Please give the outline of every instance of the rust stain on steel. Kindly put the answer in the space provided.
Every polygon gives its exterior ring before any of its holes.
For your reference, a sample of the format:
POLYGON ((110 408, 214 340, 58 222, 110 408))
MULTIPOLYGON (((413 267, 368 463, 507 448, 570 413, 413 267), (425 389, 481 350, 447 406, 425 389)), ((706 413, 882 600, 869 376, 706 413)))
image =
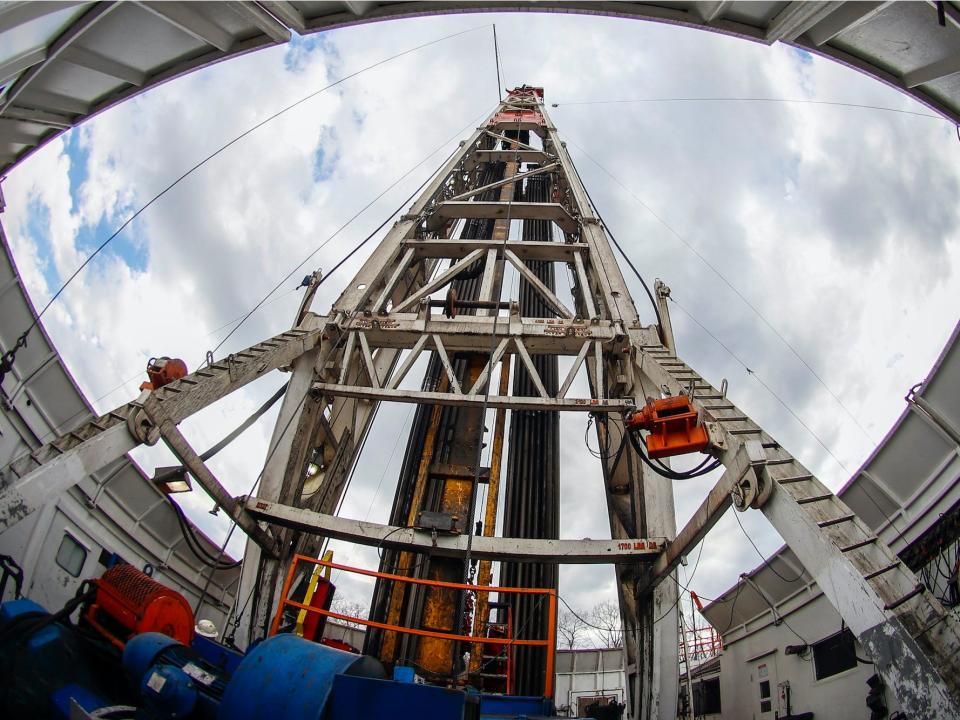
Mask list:
MULTIPOLYGON (((436 466, 431 465, 428 482, 436 483, 440 490, 439 511, 458 517, 464 525, 463 532, 471 532, 473 528, 465 527, 471 501, 476 458, 476 445, 469 441, 482 442, 483 418, 478 408, 464 408, 458 413, 454 430, 462 441, 449 447, 449 462, 436 466), (468 466, 469 478, 442 471, 452 464, 468 466)), ((424 595, 422 626, 448 631, 454 630, 458 606, 458 592, 446 589, 429 588, 424 595)), ((415 662, 421 667, 440 676, 450 676, 453 672, 453 643, 449 641, 426 637, 418 642, 415 662)), ((463 561, 455 558, 432 558, 430 568, 431 579, 458 582, 462 581, 463 561)), ((479 353, 469 356, 466 376, 470 385, 474 384, 487 364, 488 355, 479 353)), ((464 629, 456 628, 458 633, 464 629)))
MULTIPOLYGON (((407 519, 407 527, 413 526, 420 507, 427 482, 429 468, 433 455, 439 423, 443 407, 438 405, 433 408, 430 424, 421 457, 412 501, 407 519)), ((386 620, 386 624, 399 625, 403 607, 403 601, 408 589, 406 583, 395 582, 391 588, 386 620)), ((393 663, 396 657, 398 634, 392 630, 384 633, 380 654, 380 660, 386 663, 393 663)), ((396 575, 411 575, 413 554, 409 552, 402 552, 398 559, 396 575)), ((438 390, 442 392, 448 391, 449 381, 446 376, 442 376, 438 390)))

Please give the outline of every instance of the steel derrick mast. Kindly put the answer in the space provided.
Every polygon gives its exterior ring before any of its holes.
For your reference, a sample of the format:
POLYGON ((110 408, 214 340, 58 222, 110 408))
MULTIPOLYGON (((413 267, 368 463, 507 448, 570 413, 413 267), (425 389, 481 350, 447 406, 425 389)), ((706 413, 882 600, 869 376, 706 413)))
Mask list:
POLYGON ((551 686, 550 650, 531 638, 549 636, 556 609, 557 563, 613 563, 624 631, 629 705, 632 718, 675 718, 678 648, 676 567, 729 507, 760 510, 773 524, 851 628, 912 717, 931 718, 955 715, 960 689, 960 635, 956 621, 864 522, 726 396, 677 356, 662 286, 657 286, 658 324, 643 324, 610 245, 615 241, 597 213, 543 104, 541 88, 516 88, 452 155, 388 232, 325 316, 310 311, 311 287, 294 328, 201 368, 44 444, 4 468, 0 484, 0 530, 10 527, 94 471, 139 445, 164 441, 197 481, 248 537, 237 601, 237 642, 244 646, 267 633, 286 588, 283 578, 296 555, 315 556, 326 536, 379 547, 384 555, 371 610, 367 650, 390 662, 417 665, 430 677, 482 680, 489 661, 479 637, 495 611, 509 616, 514 691, 537 693, 551 686), (276 368, 291 372, 255 497, 232 498, 176 426, 191 415, 276 368), (418 404, 388 524, 367 523, 335 515, 380 401, 418 404), (560 412, 593 413, 601 457, 595 484, 606 500, 611 540, 559 540, 558 420, 560 412), (651 460, 670 446, 708 451, 725 471, 686 526, 676 532, 670 472, 651 460), (424 356, 429 356, 424 379, 401 384, 424 356), (496 562, 500 584, 521 590, 508 597, 492 588, 496 562), (466 577, 474 583, 469 593, 455 586, 466 577))
MULTIPOLYGON (((559 537, 559 411, 614 413, 616 417, 646 398, 638 386, 635 397, 625 383, 631 350, 627 329, 642 335, 646 344, 659 344, 658 329, 643 326, 606 237, 544 106, 540 88, 517 87, 463 146, 372 255, 327 315, 338 323, 339 360, 319 367, 315 358, 295 367, 303 378, 300 390, 291 390, 278 418, 276 446, 257 497, 289 506, 308 456, 322 451, 335 457, 323 472, 339 478, 351 464, 378 400, 418 401, 389 524, 436 533, 500 535, 521 540, 559 537), (418 393, 396 388, 419 355, 431 355, 418 393), (562 301, 556 287, 557 262, 568 266, 575 280, 562 301), (590 398, 570 398, 571 385, 581 373, 588 381, 590 398), (519 278, 517 295, 511 298, 503 284, 506 267, 519 278), (493 451, 487 465, 479 467, 478 443, 487 443, 493 451), (503 505, 504 529, 495 528, 498 500, 503 505), (484 507, 477 507, 479 485, 487 485, 484 507), (558 357, 570 357, 560 374, 558 357), (307 385, 313 394, 301 403, 307 385), (325 413, 310 408, 330 404, 325 413)), ((625 621, 632 704, 657 714, 659 702, 674 706, 674 672, 659 672, 676 664, 676 624, 672 619, 653 625, 655 610, 670 613, 677 591, 667 582, 638 597, 637 584, 647 563, 631 558, 616 570, 625 621)), ((640 464, 624 452, 622 462, 604 461, 603 478, 613 539, 666 538, 674 534, 672 490, 657 476, 645 479, 640 464)), ((472 612, 464 612, 464 594, 380 579, 373 598, 371 618, 382 623, 448 631, 465 622, 479 632, 495 611, 487 593, 478 593, 472 612)), ((486 675, 483 649, 434 638, 412 637, 376 627, 369 629, 366 650, 389 662, 409 663, 437 679, 463 671, 486 675), (470 667, 461 667, 460 651, 471 651, 470 667)), ((442 557, 384 543, 381 571, 453 582, 472 576, 479 587, 492 582, 492 560, 480 559, 473 576, 463 557, 442 557)), ((239 596, 258 588, 247 612, 251 636, 264 632, 286 557, 251 562, 258 549, 251 544, 239 596)), ((499 584, 557 588, 557 562, 503 559, 499 584)), ((507 603, 517 638, 540 636, 551 619, 542 601, 521 595, 507 603)), ((544 689, 544 653, 540 647, 517 647, 512 689, 534 695, 544 689)), ((340 499, 336 479, 326 482, 331 507, 340 499)))

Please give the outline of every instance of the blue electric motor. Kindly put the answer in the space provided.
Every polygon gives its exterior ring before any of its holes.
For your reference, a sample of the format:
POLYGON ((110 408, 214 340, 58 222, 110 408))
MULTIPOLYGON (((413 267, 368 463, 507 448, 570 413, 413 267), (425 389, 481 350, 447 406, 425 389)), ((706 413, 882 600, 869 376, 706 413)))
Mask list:
POLYGON ((174 720, 185 718, 215 718, 227 684, 222 671, 206 662, 192 649, 165 635, 158 633, 144 633, 130 639, 124 649, 122 661, 124 671, 132 685, 139 688, 145 714, 151 718, 174 720))
POLYGON ((376 659, 368 656, 361 656, 308 641, 294 635, 282 634, 263 641, 249 651, 231 678, 221 702, 219 720, 319 720, 325 708, 335 679, 339 674, 380 679, 387 677, 383 667, 376 659))

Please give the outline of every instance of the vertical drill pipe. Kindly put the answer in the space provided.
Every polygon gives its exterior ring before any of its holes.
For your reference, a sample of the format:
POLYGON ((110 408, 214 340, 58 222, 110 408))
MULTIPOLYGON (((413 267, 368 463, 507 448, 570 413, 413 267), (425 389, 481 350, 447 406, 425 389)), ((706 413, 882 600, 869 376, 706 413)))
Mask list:
MULTIPOLYGON (((446 479, 433 477, 429 469, 432 464, 450 462, 451 451, 461 433, 456 430, 461 423, 471 423, 475 410, 421 405, 417 409, 411 430, 391 514, 391 522, 403 526, 413 525, 420 510, 444 511, 446 479)), ((377 580, 370 617, 398 624, 422 626, 427 609, 424 603, 438 603, 438 597, 426 598, 430 591, 384 580, 377 580)), ((418 656, 420 641, 408 635, 400 639, 377 632, 370 634, 364 651, 379 655, 386 662, 409 661, 418 656)), ((439 566, 449 565, 448 559, 436 559, 431 562, 426 556, 385 550, 380 569, 399 568, 406 574, 422 577, 438 577, 444 573, 439 566), (415 556, 420 562, 411 562, 415 556)), ((474 299, 479 293, 480 276, 483 266, 481 260, 452 283, 458 297, 465 300, 474 299)), ((432 353, 422 388, 433 391, 447 380, 437 355, 432 353)), ((493 220, 467 220, 461 234, 462 239, 479 239, 491 236, 493 220)), ((476 359, 455 357, 452 362, 457 376, 462 384, 468 375, 476 373, 476 359)), ((504 167, 502 163, 489 163, 478 174, 478 184, 488 184, 502 178, 504 167)), ((484 194, 480 199, 494 199, 494 190, 484 194)))
MULTIPOLYGON (((506 485, 504 501, 504 535, 515 537, 554 538, 559 537, 559 415, 555 412, 513 411, 511 418, 506 485)), ((548 659, 542 648, 516 647, 514 690, 521 695, 537 695, 545 692, 549 683, 545 671, 548 659)), ((537 599, 530 602, 525 596, 510 599, 517 638, 545 637, 551 626, 550 609, 537 599)), ((558 569, 556 564, 526 563, 502 563, 501 579, 525 587, 558 587, 558 569)), ((555 317, 555 313, 528 282, 521 278, 519 293, 520 313, 527 317, 555 317)), ((558 365, 556 357, 533 356, 533 362, 548 392, 555 393, 558 385, 558 365)), ((549 202, 551 194, 550 176, 533 176, 527 179, 524 198, 529 202, 549 202)), ((527 219, 523 224, 522 240, 527 241, 550 241, 552 237, 550 222, 527 219)), ((518 364, 515 371, 513 394, 517 396, 535 396, 536 391, 526 369, 518 364)), ((555 289, 554 265, 549 262, 527 262, 528 266, 551 291, 555 289)))

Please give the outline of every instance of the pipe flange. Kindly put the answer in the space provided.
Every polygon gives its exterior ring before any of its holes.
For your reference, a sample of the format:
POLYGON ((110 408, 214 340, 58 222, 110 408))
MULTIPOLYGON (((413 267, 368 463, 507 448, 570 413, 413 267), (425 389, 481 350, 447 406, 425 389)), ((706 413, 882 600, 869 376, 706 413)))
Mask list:
POLYGON ((142 407, 135 406, 131 410, 127 417, 127 427, 132 437, 142 444, 149 446, 155 445, 158 441, 160 437, 160 429, 148 416, 142 407))

